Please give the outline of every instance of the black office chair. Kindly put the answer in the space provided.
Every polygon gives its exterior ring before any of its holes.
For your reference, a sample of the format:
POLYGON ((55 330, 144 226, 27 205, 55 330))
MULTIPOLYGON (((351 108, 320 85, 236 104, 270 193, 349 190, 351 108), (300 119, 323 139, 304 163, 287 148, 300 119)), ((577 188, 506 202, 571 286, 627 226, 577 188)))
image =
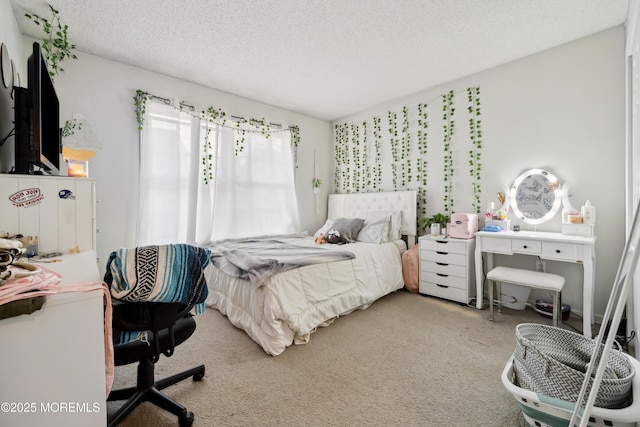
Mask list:
MULTIPOLYGON (((190 302, 126 302, 114 299, 113 308, 114 363, 115 367, 138 362, 136 385, 122 389, 112 390, 107 399, 109 401, 127 400, 116 412, 108 416, 108 427, 115 426, 143 402, 148 401, 178 416, 179 425, 183 427, 192 426, 194 414, 161 391, 170 386, 190 377, 195 381, 201 381, 205 373, 205 366, 201 365, 167 378, 156 380, 154 373, 155 364, 163 353, 167 358, 173 354, 175 347, 187 340, 196 330, 196 322, 190 313, 195 305, 206 297, 206 291, 202 292, 202 274, 195 284, 179 282, 178 287, 195 288, 199 298, 189 298, 190 302)), ((143 275, 149 276, 150 266, 155 262, 146 256, 134 256, 136 264, 140 264, 140 271, 144 270, 144 274, 135 273, 137 283, 132 285, 132 292, 129 292, 129 301, 132 294, 140 294, 139 288, 144 288, 143 275)), ((114 270, 117 277, 116 283, 122 281, 123 272, 118 270, 122 266, 117 261, 113 262, 117 255, 115 251, 110 258, 104 280, 111 288, 114 296, 114 270)), ((181 279, 190 277, 189 274, 176 274, 181 279)), ((194 254, 201 249, 189 248, 190 253, 194 254)), ((152 253, 151 259, 157 256, 152 253)))

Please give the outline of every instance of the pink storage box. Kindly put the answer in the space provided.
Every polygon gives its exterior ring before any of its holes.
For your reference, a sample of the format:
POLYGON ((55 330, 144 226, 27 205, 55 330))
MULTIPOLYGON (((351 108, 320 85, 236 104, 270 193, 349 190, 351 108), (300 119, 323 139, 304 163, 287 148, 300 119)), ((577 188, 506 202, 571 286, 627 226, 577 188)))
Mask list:
POLYGON ((447 231, 450 238, 469 239, 474 238, 476 233, 478 230, 478 215, 469 213, 459 213, 451 215, 451 219, 447 231))

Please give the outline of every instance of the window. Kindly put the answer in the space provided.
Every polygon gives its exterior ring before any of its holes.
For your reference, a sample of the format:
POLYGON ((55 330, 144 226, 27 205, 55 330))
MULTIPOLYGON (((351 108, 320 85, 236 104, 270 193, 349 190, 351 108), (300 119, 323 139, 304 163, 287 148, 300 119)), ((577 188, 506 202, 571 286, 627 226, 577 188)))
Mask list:
POLYGON ((140 164, 140 198, 137 245, 175 243, 181 242, 204 245, 211 240, 291 233, 300 230, 294 178, 294 161, 289 130, 264 131, 246 123, 231 123, 228 119, 222 124, 207 122, 194 115, 161 102, 149 100, 146 110, 144 125, 141 135, 140 164))

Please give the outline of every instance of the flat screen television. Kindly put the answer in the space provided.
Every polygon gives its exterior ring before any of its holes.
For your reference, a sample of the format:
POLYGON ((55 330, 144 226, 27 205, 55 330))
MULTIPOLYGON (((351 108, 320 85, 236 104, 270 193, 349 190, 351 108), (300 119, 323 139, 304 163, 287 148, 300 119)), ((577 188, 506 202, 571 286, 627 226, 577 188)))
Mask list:
POLYGON ((15 87, 15 165, 12 172, 18 174, 41 174, 60 175, 61 131, 59 123, 59 102, 39 44, 34 41, 32 54, 28 59, 28 88, 15 87))

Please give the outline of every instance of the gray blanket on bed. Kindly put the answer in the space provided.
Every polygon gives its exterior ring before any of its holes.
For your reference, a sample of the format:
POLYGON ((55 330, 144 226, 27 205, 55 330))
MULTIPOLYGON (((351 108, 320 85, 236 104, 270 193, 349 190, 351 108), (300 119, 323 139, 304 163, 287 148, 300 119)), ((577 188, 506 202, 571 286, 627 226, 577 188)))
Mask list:
POLYGON ((323 247, 310 247, 300 246, 276 240, 253 239, 249 240, 235 241, 212 245, 207 248, 211 251, 211 261, 219 269, 229 275, 249 280, 257 287, 261 286, 276 273, 308 265, 354 259, 355 255, 351 252, 331 250, 323 247))

